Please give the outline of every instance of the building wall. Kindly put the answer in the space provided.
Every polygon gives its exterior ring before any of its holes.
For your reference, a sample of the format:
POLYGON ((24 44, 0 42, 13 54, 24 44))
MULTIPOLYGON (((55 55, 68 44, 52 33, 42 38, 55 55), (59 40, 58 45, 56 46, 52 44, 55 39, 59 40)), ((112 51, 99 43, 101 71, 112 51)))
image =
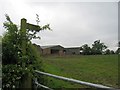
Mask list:
POLYGON ((72 55, 79 55, 80 53, 80 49, 78 48, 66 48, 65 50, 65 54, 72 55))
POLYGON ((61 56, 65 55, 63 50, 60 50, 59 53, 60 57, 61 56))
POLYGON ((59 56, 68 55, 79 55, 80 54, 80 50, 79 47, 74 47, 76 48, 72 47, 74 48, 65 48, 59 45, 55 46, 42 49, 43 48, 38 45, 34 45, 38 48, 37 49, 41 54, 46 55, 61 55, 59 56))
POLYGON ((51 49, 49 48, 45 48, 47 49, 43 49, 42 52, 43 55, 47 55, 51 54, 51 49))
POLYGON ((62 55, 63 55, 63 47, 62 47, 58 45, 59 46, 52 47, 51 50, 56 50, 59 51, 55 54, 62 55))
POLYGON ((62 56, 64 54, 63 49, 63 47, 62 47, 58 45, 58 46, 47 48, 42 50, 43 55, 51 55, 49 54, 54 55, 58 55, 62 56))

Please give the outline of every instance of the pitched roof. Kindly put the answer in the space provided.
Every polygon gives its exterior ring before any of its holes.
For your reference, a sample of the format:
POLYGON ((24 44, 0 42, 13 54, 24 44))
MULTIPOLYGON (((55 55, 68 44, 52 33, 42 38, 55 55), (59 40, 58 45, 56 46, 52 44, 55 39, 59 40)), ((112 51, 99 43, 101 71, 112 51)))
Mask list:
POLYGON ((49 48, 57 46, 63 47, 59 45, 48 45, 46 46, 41 46, 42 50, 43 49, 49 48))
POLYGON ((68 48, 64 48, 67 49, 80 49, 80 47, 66 47, 68 48))

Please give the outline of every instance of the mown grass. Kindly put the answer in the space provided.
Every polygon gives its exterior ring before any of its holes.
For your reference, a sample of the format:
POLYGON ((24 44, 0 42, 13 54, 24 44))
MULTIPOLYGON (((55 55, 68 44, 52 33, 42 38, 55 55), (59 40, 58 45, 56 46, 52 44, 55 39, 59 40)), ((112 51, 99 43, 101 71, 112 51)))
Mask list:
MULTIPOLYGON (((93 55, 83 56, 77 55, 79 56, 65 56, 61 57, 57 56, 49 56, 43 57, 43 61, 44 71, 53 74, 63 76, 65 77, 72 78, 84 81, 93 83, 100 84, 112 87, 118 87, 118 56, 116 55, 93 55)), ((82 85, 75 84, 71 83, 56 79, 48 77, 45 78, 48 78, 48 82, 47 85, 52 88, 86 88, 86 86, 82 85)))

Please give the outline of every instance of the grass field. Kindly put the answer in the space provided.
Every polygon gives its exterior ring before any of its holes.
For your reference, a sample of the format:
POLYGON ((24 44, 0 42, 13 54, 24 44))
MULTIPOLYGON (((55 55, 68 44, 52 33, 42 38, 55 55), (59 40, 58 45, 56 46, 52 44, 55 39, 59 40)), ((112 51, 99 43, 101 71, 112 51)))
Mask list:
MULTIPOLYGON (((118 87, 118 56, 116 55, 98 55, 94 56, 90 55, 86 56, 81 56, 77 55, 79 56, 66 56, 62 57, 56 56, 49 56, 43 57, 43 64, 45 72, 47 72, 53 74, 76 79, 93 83, 100 84, 112 87, 118 87)), ((52 88, 83 88, 85 87, 86 89, 86 86, 75 84, 67 82, 61 80, 55 79, 49 77, 45 77, 49 80, 48 81, 47 85, 52 88)))

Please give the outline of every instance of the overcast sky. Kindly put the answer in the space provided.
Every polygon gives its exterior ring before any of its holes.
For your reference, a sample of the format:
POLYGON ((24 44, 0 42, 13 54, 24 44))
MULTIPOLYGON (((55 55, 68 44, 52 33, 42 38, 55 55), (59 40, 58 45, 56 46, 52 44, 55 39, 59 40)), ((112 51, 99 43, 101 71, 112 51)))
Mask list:
MULTIPOLYGON (((40 15, 39 16, 40 21, 39 25, 44 25, 49 23, 51 28, 52 28, 52 31, 43 31, 37 34, 41 37, 41 40, 31 40, 35 43, 43 46, 44 45, 61 45, 64 47, 80 46, 84 44, 88 44, 90 45, 96 40, 100 40, 104 43, 111 49, 115 49, 117 45, 118 39, 118 3, 112 1, 118 1, 116 0, 110 0, 111 2, 81 2, 70 2, 65 2, 61 1, 54 2, 56 1, 47 2, 49 1, 43 2, 42 2, 38 0, 1 0, 0 3, 0 15, 1 13, 0 20, 0 34, 1 36, 4 32, 3 23, 5 21, 5 17, 4 14, 8 14, 11 18, 13 22, 14 22, 18 25, 20 25, 20 19, 22 18, 26 18, 28 23, 36 24, 36 14, 40 15)), ((80 0, 73 0, 75 1, 79 1, 80 0)), ((105 0, 108 1, 110 1, 109 0, 105 0)))

